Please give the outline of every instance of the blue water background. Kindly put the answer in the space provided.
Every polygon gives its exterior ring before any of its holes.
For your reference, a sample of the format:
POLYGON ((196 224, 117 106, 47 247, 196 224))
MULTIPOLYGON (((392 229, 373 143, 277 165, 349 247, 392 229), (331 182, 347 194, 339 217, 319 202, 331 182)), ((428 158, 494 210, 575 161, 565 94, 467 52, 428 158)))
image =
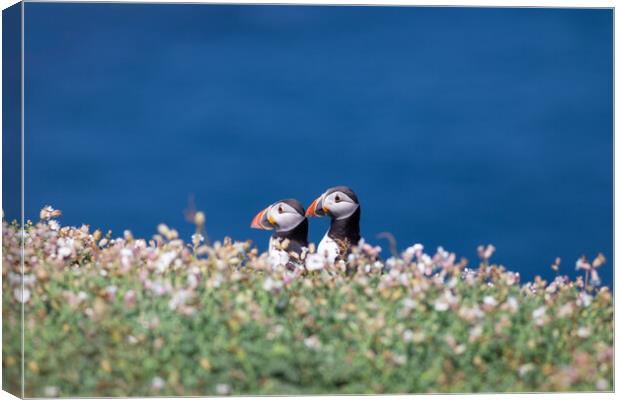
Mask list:
MULTIPOLYGON (((111 229, 117 235, 130 228, 136 236, 150 236, 161 221, 177 228, 186 239, 193 231, 182 215, 192 193, 198 210, 205 210, 209 237, 251 239, 265 250, 268 234, 248 228, 254 214, 277 199, 295 197, 307 205, 331 185, 350 185, 361 199, 363 237, 388 249, 375 235, 387 230, 397 238, 399 249, 420 241, 431 253, 439 245, 475 261, 477 245, 492 243, 498 248, 494 259, 530 279, 536 274, 551 277, 550 263, 559 255, 564 273, 574 274, 574 261, 582 254, 592 257, 599 251, 612 258, 612 10, 508 9, 166 5, 56 4, 26 3, 26 87, 26 214, 33 219, 46 203, 63 210, 62 222, 111 229)), ((312 220, 310 237, 316 243, 327 229, 327 220, 312 220)), ((611 284, 611 262, 601 270, 605 283, 611 284)))

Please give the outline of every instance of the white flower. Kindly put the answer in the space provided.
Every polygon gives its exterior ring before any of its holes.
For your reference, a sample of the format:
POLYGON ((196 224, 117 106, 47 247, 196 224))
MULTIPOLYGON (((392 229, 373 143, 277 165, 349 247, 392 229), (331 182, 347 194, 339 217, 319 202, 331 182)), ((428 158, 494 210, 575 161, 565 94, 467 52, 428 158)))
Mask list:
POLYGON ((405 355, 394 355, 392 358, 395 364, 399 365, 403 365, 406 364, 407 360, 407 356, 405 355))
POLYGON ((423 254, 422 257, 422 262, 427 266, 432 265, 432 258, 427 254, 423 254))
POLYGON ((606 391, 609 389, 609 385, 608 381, 603 378, 599 378, 596 383, 596 386, 597 390, 602 391, 606 391))
POLYGON ((159 256, 156 265, 157 270, 161 273, 165 271, 170 265, 177 255, 175 251, 168 251, 170 252, 165 252, 159 256))
POLYGON ((590 270, 591 269, 591 265, 584 259, 586 258, 579 258, 576 263, 576 270, 582 269, 586 270, 590 270))
POLYGON ((407 248, 403 254, 403 258, 407 263, 411 261, 412 260, 414 256, 420 257, 422 253, 424 248, 423 245, 419 244, 414 244, 414 245, 407 248))
POLYGON ((165 386, 165 382, 161 377, 157 376, 155 377, 154 377, 151 384, 152 388, 156 390, 160 390, 165 386))
POLYGON ((192 273, 189 273, 187 277, 188 286, 192 288, 193 288, 197 287, 198 283, 198 279, 196 275, 192 273))
POLYGON ((74 243, 74 239, 72 238, 59 238, 57 244, 58 242, 58 249, 57 253, 60 258, 64 258, 71 255, 73 250, 74 243))
POLYGON ((133 256, 133 254, 131 250, 127 248, 123 248, 120 252, 121 258, 121 263, 124 268, 128 268, 130 265, 131 260, 133 256))
POLYGON ((279 289, 283 287, 283 282, 279 280, 276 280, 270 277, 268 277, 264 280, 263 285, 263 289, 267 291, 271 291, 275 289, 279 289))
POLYGON ((219 395, 226 395, 230 394, 231 390, 231 386, 228 384, 222 383, 218 383, 216 386, 216 393, 219 395))
POLYGON ((58 397, 59 393, 59 391, 58 387, 54 386, 46 386, 44 389, 44 393, 45 397, 58 397))
POLYGON ((469 336, 470 341, 474 341, 475 340, 482 335, 483 331, 483 329, 482 325, 479 324, 470 329, 469 336))
POLYGON ((564 318, 570 316, 573 312, 574 310, 573 303, 571 302, 565 304, 558 310, 558 314, 557 314, 559 318, 564 318))
POLYGON ((166 288, 162 283, 158 282, 151 282, 149 286, 148 287, 156 296, 160 296, 166 293, 166 288))
POLYGON ((309 348, 311 349, 315 349, 320 348, 321 344, 318 338, 314 335, 304 339, 304 345, 309 348))
POLYGON ((408 329, 403 332, 403 341, 407 343, 413 341, 414 333, 410 330, 408 329))
POLYGON ((290 258, 287 252, 285 251, 273 251, 275 252, 270 252, 268 259, 268 261, 269 265, 273 266, 273 267, 282 265, 286 265, 289 262, 290 258))
POLYGON ((437 311, 443 312, 449 309, 449 305, 447 301, 444 299, 440 298, 435 301, 434 308, 437 311))
POLYGON ((591 304, 592 300, 592 296, 588 294, 585 292, 581 292, 578 297, 577 302, 577 304, 584 307, 588 307, 591 304))
POLYGON ((532 313, 532 319, 533 317, 535 323, 540 326, 544 325, 546 321, 546 309, 545 305, 535 309, 532 313))
POLYGON ((424 263, 420 262, 418 262, 417 265, 418 271, 422 274, 424 274, 426 270, 426 267, 424 263))
POLYGON ((494 297, 490 296, 485 296, 483 300, 484 305, 491 307, 495 307, 497 304, 497 302, 494 297))
POLYGON ((113 285, 109 285, 111 286, 107 286, 105 289, 106 294, 111 298, 113 298, 115 295, 117 291, 117 287, 113 285))
POLYGON ((313 271, 320 270, 324 268, 325 258, 322 256, 318 254, 314 253, 315 254, 309 254, 306 258, 305 263, 306 267, 309 271, 313 271))
POLYGON ((532 314, 532 318, 534 319, 538 319, 544 317, 546 311, 546 307, 542 306, 533 311, 532 314))
POLYGON ((185 304, 186 300, 190 297, 190 293, 188 291, 184 290, 180 290, 176 292, 175 292, 170 300, 168 305, 170 310, 174 310, 178 308, 180 306, 185 304))
MULTIPOLYGON (((394 258, 395 257, 391 257, 387 259, 386 264, 390 269, 396 267, 397 263, 398 263, 398 259, 394 258)), ((376 261, 374 264, 374 268, 377 269, 382 269, 383 267, 382 263, 380 261, 376 261)))
POLYGON ((60 227, 59 223, 55 220, 50 220, 48 223, 49 226, 51 230, 56 231, 57 231, 61 228, 60 227))
POLYGON ((263 289, 266 291, 271 291, 274 286, 274 280, 270 277, 268 277, 264 280, 263 285, 263 289))
POLYGON ((519 307, 519 305, 518 301, 512 296, 507 299, 506 303, 510 312, 514 313, 518 311, 519 307))
POLYGON ((518 371, 520 376, 523 377, 528 373, 534 369, 534 365, 530 363, 528 363, 521 366, 520 366, 518 371))
POLYGON ((515 284, 518 280, 518 275, 512 272, 508 272, 506 275, 506 283, 511 286, 515 284))
POLYGON ((416 307, 417 306, 417 302, 414 300, 410 298, 405 298, 403 301, 403 306, 408 309, 412 309, 416 307))
POLYGON ((581 326, 581 327, 578 328, 577 332, 576 332, 578 337, 582 338, 586 338, 591 335, 589 334, 591 333, 589 328, 581 326))

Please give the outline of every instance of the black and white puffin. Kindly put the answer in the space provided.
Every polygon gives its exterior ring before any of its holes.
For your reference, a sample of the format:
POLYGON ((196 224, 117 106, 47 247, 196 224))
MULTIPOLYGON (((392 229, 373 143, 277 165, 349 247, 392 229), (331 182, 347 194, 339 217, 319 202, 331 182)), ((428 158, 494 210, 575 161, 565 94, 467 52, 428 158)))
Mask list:
POLYGON ((306 216, 319 217, 327 215, 331 217, 330 227, 318 246, 317 253, 325 256, 331 264, 341 255, 345 254, 349 247, 357 245, 361 238, 360 233, 360 224, 361 208, 357 196, 350 188, 343 186, 337 186, 329 189, 313 202, 307 210, 306 216))
POLYGON ((308 247, 308 221, 306 217, 304 208, 300 202, 295 199, 285 199, 276 202, 258 213, 252 220, 251 227, 257 229, 274 230, 269 242, 269 259, 271 264, 280 264, 290 266, 289 261, 291 257, 298 258, 302 253, 304 249, 308 247), (288 239, 288 245, 285 250, 281 246, 288 239))

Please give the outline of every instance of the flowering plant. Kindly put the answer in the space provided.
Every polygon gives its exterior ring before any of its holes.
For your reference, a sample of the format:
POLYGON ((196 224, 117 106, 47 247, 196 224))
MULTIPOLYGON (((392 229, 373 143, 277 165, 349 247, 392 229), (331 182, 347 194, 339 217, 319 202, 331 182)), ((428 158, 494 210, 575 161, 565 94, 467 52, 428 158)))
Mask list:
MULTIPOLYGON (((119 239, 89 228, 62 226, 57 220, 61 212, 46 206, 38 223, 28 223, 22 234, 18 224, 3 221, 3 376, 6 389, 19 393, 21 345, 21 310, 24 306, 25 393, 27 397, 267 394, 462 392, 613 390, 613 298, 606 287, 595 288, 579 277, 575 282, 560 274, 550 282, 539 279, 522 285, 519 275, 491 262, 493 246, 479 248, 481 264, 473 269, 441 247, 431 256, 419 243, 385 260, 378 259, 379 249, 363 243, 352 249, 347 259, 330 266, 317 258, 313 247, 304 255, 305 265, 294 270, 272 262, 249 243, 226 239, 208 245, 200 231, 186 244, 175 230, 161 224, 152 239, 136 239, 128 230, 119 239), (23 276, 21 272, 21 242, 24 246, 23 276)), ((581 258, 576 267, 591 272, 605 261, 600 255, 591 263, 581 258)))

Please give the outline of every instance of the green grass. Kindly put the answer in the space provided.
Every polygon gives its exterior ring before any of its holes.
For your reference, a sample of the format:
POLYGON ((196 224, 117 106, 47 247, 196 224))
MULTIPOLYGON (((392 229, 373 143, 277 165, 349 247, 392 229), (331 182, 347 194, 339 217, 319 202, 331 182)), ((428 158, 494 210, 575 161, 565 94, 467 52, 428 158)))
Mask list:
MULTIPOLYGON (((192 245, 184 243, 166 226, 149 241, 135 239, 128 232, 120 239, 101 238, 100 233, 81 228, 60 227, 46 214, 43 221, 27 226, 25 277, 25 396, 137 396, 162 395, 274 394, 551 391, 613 390, 613 300, 609 290, 586 287, 581 277, 574 282, 560 276, 553 282, 518 283, 518 277, 484 258, 472 271, 441 250, 430 258, 418 248, 410 248, 400 256, 386 261, 392 272, 382 274, 383 263, 374 261, 370 246, 354 250, 344 270, 343 264, 310 272, 302 268, 295 272, 272 266, 247 243, 234 243, 229 240, 207 247, 196 236, 192 245)), ((21 310, 19 268, 19 237, 16 225, 3 223, 3 377, 6 390, 19 393, 20 375, 19 317, 21 310)))

